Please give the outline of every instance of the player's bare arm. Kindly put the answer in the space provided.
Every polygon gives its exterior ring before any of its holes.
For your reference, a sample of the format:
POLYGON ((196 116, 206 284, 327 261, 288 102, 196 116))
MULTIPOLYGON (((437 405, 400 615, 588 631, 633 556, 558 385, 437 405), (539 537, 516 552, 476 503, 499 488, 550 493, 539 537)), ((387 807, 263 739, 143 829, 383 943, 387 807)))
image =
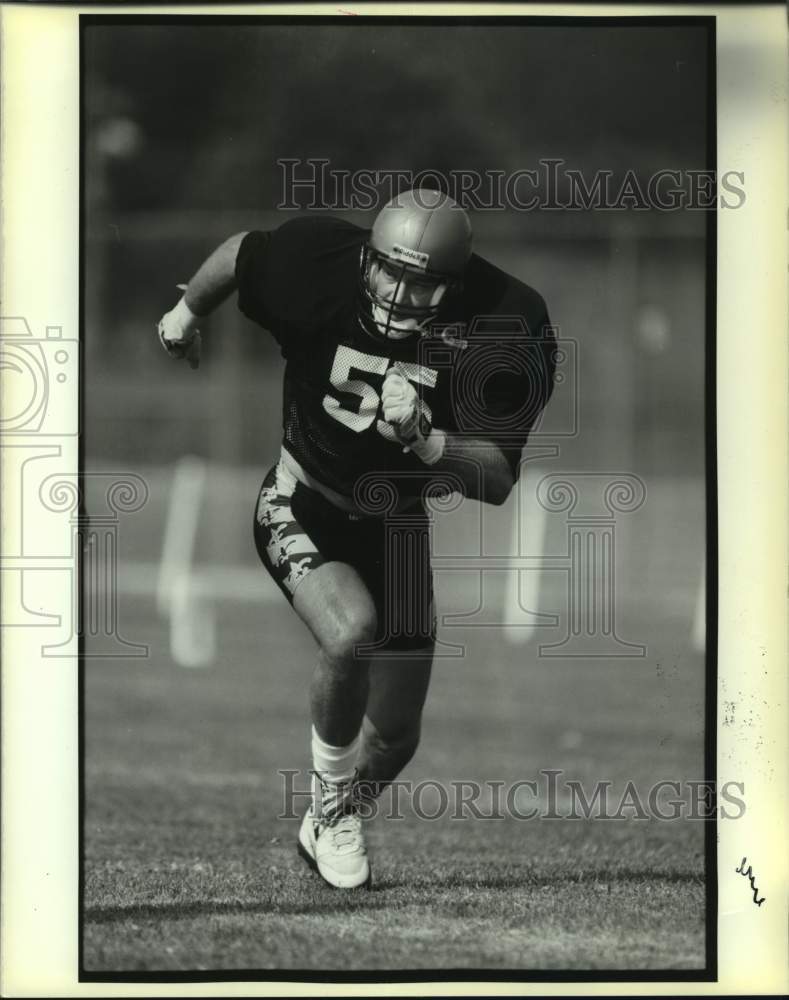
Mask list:
POLYGON ((451 472, 460 479, 464 486, 464 496, 494 505, 502 505, 511 493, 515 480, 510 464, 499 447, 493 442, 479 438, 466 438, 450 433, 445 435, 445 448, 441 459, 435 468, 451 472))
POLYGON ((175 307, 163 316, 158 325, 160 341, 170 355, 179 360, 187 360, 193 369, 199 366, 201 347, 199 323, 232 294, 236 287, 235 264, 239 247, 246 233, 242 232, 232 236, 221 244, 203 263, 187 285, 183 295, 175 307))

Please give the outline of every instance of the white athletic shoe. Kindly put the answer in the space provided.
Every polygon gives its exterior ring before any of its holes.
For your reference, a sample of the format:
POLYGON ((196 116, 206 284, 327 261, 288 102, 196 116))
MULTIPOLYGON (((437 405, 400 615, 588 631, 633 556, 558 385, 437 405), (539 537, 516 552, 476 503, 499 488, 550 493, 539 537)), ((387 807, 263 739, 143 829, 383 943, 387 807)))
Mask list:
POLYGON ((327 883, 337 888, 349 889, 370 886, 371 876, 361 819, 356 813, 349 811, 325 818, 315 816, 311 804, 303 819, 299 834, 299 852, 311 867, 318 872, 327 883))

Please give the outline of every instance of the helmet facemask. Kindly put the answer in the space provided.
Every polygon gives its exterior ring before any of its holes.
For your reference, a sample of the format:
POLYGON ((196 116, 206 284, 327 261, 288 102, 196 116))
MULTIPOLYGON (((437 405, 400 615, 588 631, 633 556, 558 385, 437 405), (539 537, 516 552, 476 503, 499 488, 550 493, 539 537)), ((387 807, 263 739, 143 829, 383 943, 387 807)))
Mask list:
POLYGON ((403 340, 416 335, 423 336, 429 333, 429 327, 436 319, 442 306, 449 296, 459 291, 462 282, 455 276, 428 271, 415 265, 393 257, 367 244, 362 249, 360 265, 360 324, 367 333, 374 337, 392 340, 403 340))

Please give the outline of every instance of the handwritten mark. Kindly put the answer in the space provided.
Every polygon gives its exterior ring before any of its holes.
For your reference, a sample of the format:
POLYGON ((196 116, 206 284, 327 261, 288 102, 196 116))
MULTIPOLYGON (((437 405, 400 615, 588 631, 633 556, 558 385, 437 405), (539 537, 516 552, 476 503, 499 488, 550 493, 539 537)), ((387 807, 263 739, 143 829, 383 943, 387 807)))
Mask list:
POLYGON ((757 906, 761 906, 767 897, 758 898, 758 888, 755 883, 755 877, 752 871, 752 866, 748 865, 747 870, 746 867, 747 857, 743 857, 741 864, 741 867, 736 868, 735 871, 745 877, 749 877, 750 886, 753 891, 753 901, 757 906))

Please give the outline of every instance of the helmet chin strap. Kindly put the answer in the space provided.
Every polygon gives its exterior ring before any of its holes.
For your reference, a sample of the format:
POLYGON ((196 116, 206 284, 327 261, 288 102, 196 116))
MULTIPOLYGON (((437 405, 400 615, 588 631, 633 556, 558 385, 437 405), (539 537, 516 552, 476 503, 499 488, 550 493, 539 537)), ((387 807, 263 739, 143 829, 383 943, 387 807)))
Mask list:
POLYGON ((372 309, 372 317, 381 335, 392 340, 404 340, 414 336, 424 336, 426 326, 428 326, 432 317, 428 317, 420 322, 405 327, 399 324, 408 322, 407 316, 399 321, 392 319, 392 311, 383 306, 374 305, 372 309))

